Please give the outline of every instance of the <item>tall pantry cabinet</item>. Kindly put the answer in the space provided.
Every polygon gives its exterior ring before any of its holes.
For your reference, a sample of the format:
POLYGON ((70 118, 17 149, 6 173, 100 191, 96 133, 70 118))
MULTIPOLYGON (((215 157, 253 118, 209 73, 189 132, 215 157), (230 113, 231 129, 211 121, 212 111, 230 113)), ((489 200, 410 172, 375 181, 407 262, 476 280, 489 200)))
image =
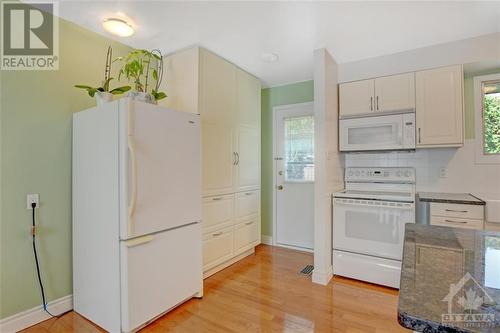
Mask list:
POLYGON ((260 243, 260 103, 261 85, 258 79, 204 48, 194 47, 166 56, 164 60, 165 70, 163 88, 169 96, 161 104, 174 109, 201 114, 202 142, 203 226, 203 253, 204 277, 208 276, 254 252, 254 247, 260 243))

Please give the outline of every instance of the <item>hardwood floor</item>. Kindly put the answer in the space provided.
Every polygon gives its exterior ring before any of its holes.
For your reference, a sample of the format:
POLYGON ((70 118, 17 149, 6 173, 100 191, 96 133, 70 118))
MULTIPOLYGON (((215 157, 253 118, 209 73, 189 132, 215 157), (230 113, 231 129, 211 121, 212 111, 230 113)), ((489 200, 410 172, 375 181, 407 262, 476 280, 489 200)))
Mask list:
MULTIPOLYGON (((397 321, 397 291, 395 290, 347 279, 336 277, 326 286, 313 284, 309 277, 297 274, 305 265, 312 264, 313 259, 312 254, 281 248, 262 245, 256 249, 256 254, 246 258, 205 280, 205 294, 202 300, 193 299, 175 309, 144 328, 141 332, 298 332, 331 332, 348 333, 371 332, 376 333, 411 332, 400 327, 397 321)), ((29 333, 104 332, 102 330, 74 312, 71 312, 58 319, 51 319, 23 331, 29 333)))

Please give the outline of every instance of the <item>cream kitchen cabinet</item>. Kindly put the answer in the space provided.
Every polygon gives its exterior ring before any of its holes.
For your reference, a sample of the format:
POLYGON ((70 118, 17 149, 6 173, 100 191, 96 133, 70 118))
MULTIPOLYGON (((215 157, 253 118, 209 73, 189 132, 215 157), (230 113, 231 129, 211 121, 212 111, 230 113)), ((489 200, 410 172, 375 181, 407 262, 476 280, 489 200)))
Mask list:
POLYGON ((341 117, 348 116, 352 116, 369 113, 374 111, 374 87, 375 81, 371 79, 369 80, 364 80, 340 84, 339 89, 339 95, 340 115, 341 117))
POLYGON ((415 73, 406 73, 404 74, 375 78, 374 111, 386 112, 409 110, 415 110, 415 73))
POLYGON ((193 47, 168 55, 164 58, 165 74, 162 88, 169 95, 160 104, 188 112, 199 113, 201 117, 203 207, 202 221, 204 236, 204 275, 208 276, 253 252, 255 246, 260 243, 260 202, 259 198, 260 182, 260 129, 261 85, 258 79, 217 55, 203 48, 193 47), (236 210, 245 202, 242 198, 255 200, 251 203, 256 206, 252 215, 241 219, 236 210))
POLYGON ((433 225, 453 227, 481 230, 484 230, 484 206, 482 205, 459 204, 451 203, 430 203, 430 224, 433 225))
POLYGON ((463 112, 463 71, 461 65, 457 65, 416 72, 416 123, 417 147, 463 146, 463 112))
POLYGON ((340 84, 339 90, 340 94, 340 117, 346 117, 360 115, 364 114, 368 115, 374 112, 387 112, 411 110, 415 110, 415 82, 414 73, 401 74, 371 79, 340 84))

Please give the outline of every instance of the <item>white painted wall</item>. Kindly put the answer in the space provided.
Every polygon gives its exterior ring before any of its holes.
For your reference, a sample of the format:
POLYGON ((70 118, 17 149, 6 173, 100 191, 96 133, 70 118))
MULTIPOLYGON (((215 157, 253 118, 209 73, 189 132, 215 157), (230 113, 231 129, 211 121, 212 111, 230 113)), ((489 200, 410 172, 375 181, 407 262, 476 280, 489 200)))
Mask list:
POLYGON ((476 37, 412 50, 353 62, 343 63, 338 65, 338 82, 345 82, 420 70, 456 64, 463 64, 492 59, 500 59, 500 33, 495 33, 476 37))
POLYGON ((315 198, 314 217, 314 269, 312 277, 313 282, 325 285, 329 282, 333 275, 332 264, 332 238, 331 193, 343 189, 343 156, 338 151, 338 113, 337 64, 326 49, 319 49, 314 51, 314 109, 315 131, 315 177, 314 194, 315 198))

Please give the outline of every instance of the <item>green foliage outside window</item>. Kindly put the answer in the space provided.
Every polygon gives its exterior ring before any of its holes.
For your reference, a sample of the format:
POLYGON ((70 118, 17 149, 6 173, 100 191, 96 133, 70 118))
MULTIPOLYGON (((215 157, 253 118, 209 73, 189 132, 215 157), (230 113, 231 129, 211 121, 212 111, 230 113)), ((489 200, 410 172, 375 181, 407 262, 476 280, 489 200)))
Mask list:
POLYGON ((500 154, 500 93, 494 93, 492 94, 485 94, 483 101, 483 115, 484 137, 484 150, 485 154, 500 154))

